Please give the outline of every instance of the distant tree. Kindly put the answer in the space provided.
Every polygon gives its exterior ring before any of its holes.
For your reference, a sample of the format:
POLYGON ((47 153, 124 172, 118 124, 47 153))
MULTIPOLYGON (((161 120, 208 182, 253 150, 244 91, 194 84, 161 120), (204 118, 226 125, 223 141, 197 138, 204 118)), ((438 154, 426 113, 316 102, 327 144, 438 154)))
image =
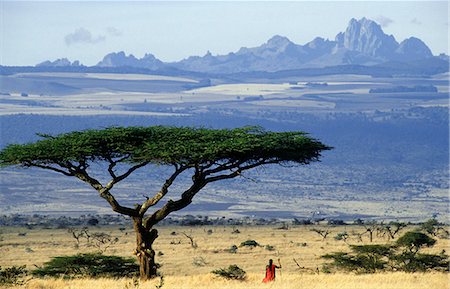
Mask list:
POLYGON ((379 224, 375 221, 366 221, 368 222, 363 222, 363 225, 366 230, 366 231, 369 235, 369 241, 372 242, 373 240, 373 233, 379 228, 379 224))
POLYGON ((387 235, 389 239, 395 239, 395 236, 403 229, 407 227, 407 224, 402 222, 391 222, 385 225, 381 225, 381 227, 380 228, 383 234, 383 235, 387 235))
POLYGON ((363 273, 373 273, 380 270, 384 270, 388 263, 386 259, 392 252, 391 248, 386 245, 363 245, 359 246, 350 246, 352 253, 336 252, 328 254, 322 256, 322 258, 332 260, 333 262, 329 264, 339 270, 352 271, 363 273))
POLYGON ((270 132, 254 127, 216 130, 212 129, 154 126, 152 127, 116 127, 99 130, 78 131, 55 136, 41 135, 44 139, 28 144, 12 144, 0 151, 0 165, 5 166, 37 167, 60 173, 66 176, 75 177, 91 186, 107 201, 114 211, 132 218, 136 237, 136 252, 140 265, 140 277, 145 280, 157 276, 157 265, 155 261, 155 253, 152 246, 159 232, 153 227, 173 212, 183 209, 191 203, 195 195, 208 184, 217 181, 239 177, 243 172, 260 166, 272 164, 308 164, 319 159, 322 151, 331 148, 301 132, 270 132), (137 170, 151 164, 172 167, 174 172, 164 181, 159 191, 132 207, 121 205, 112 192, 113 188, 137 170), (167 194, 172 184, 181 174, 189 174, 192 182, 176 200, 170 200, 148 215, 148 209, 160 203, 167 194), (101 173, 97 171, 103 169, 111 178, 102 184, 98 177, 101 173), (93 163, 104 164, 94 168, 93 163))
POLYGON ((397 263, 398 269, 409 272, 424 271, 428 270, 449 271, 449 260, 447 255, 443 251, 440 255, 419 253, 419 250, 424 247, 432 247, 436 242, 436 240, 421 232, 410 231, 406 233, 396 241, 396 246, 399 248, 403 248, 403 252, 397 255, 391 257, 392 260, 397 263))
POLYGON ((449 233, 440 222, 433 218, 426 221, 426 222, 421 225, 421 230, 433 236, 438 237, 436 236, 444 237, 448 237, 449 235, 449 233))
POLYGON ((88 225, 92 226, 96 226, 99 222, 100 221, 96 218, 90 218, 87 222, 88 225))
POLYGON ((322 237, 322 241, 324 241, 326 239, 330 232, 327 228, 327 230, 323 230, 314 228, 309 231, 311 231, 315 232, 321 236, 322 237))
POLYGON ((430 247, 434 245, 436 241, 427 235, 423 233, 414 231, 411 231, 406 233, 401 237, 397 240, 396 244, 397 246, 406 248, 409 252, 414 253, 414 254, 418 252, 420 248, 425 247, 430 247))

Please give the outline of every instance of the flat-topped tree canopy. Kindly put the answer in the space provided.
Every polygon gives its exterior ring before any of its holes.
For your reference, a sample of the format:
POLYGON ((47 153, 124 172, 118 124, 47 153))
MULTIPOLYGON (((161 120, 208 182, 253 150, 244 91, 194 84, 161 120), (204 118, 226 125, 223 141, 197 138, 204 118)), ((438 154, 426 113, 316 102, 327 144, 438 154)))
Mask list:
POLYGON ((306 164, 318 160, 322 151, 331 148, 301 132, 270 132, 257 127, 248 127, 232 129, 215 129, 180 127, 153 126, 151 127, 113 127, 104 129, 65 133, 57 136, 41 135, 44 139, 28 144, 12 144, 0 151, 0 166, 16 165, 26 167, 37 167, 58 172, 68 176, 73 176, 92 186, 109 204, 114 211, 131 217, 136 235, 136 254, 139 258, 141 279, 147 279, 156 276, 155 252, 151 247, 158 234, 154 226, 172 212, 180 210, 189 205, 196 194, 209 183, 239 176, 242 172, 262 165, 290 163, 306 164), (115 185, 129 176, 136 170, 152 163, 173 166, 175 170, 163 183, 159 191, 152 193, 133 207, 122 206, 111 192, 115 185), (147 215, 148 210, 160 202, 167 194, 171 186, 178 176, 183 173, 191 174, 192 183, 188 184, 177 200, 170 199, 158 209, 147 215), (98 170, 105 169, 111 178, 109 182, 103 184, 93 176, 91 164, 97 162, 106 163, 106 166, 97 167, 98 170))
POLYGON ((191 166, 221 162, 239 161, 240 163, 260 161, 281 163, 286 162, 293 162, 305 164, 319 159, 321 150, 326 150, 331 148, 309 137, 304 132, 269 132, 257 127, 249 127, 217 130, 213 129, 181 127, 153 126, 151 127, 113 127, 100 130, 89 130, 78 132, 72 132, 54 136, 42 135, 44 139, 33 143, 20 145, 16 144, 8 146, 0 152, 0 165, 20 165, 24 166, 45 165, 59 165, 63 167, 73 162, 85 164, 90 161, 108 161, 127 162, 131 164, 143 163, 176 164, 191 166))

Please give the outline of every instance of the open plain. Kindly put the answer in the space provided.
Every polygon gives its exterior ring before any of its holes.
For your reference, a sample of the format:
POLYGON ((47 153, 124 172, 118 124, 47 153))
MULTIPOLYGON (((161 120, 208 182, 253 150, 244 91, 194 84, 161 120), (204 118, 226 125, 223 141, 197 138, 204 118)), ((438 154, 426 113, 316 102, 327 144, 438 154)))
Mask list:
MULTIPOLYGON (((436 272, 416 273, 395 272, 368 274, 340 273, 322 273, 322 267, 326 260, 320 257, 328 253, 340 251, 349 251, 349 244, 370 244, 367 233, 363 235, 362 241, 357 238, 357 233, 364 233, 364 227, 352 225, 345 226, 301 225, 282 229, 278 226, 200 226, 196 227, 180 226, 163 226, 159 228, 159 236, 154 245, 158 261, 162 266, 160 271, 164 278, 163 288, 276 288, 349 288, 374 288, 393 289, 428 288, 441 289, 448 288, 449 274, 436 272), (247 281, 228 281, 211 274, 212 270, 227 267, 232 264, 236 264, 247 272, 247 281), (282 268, 278 273, 276 283, 266 285, 261 282, 264 276, 264 268, 269 258, 281 260, 282 268), (247 240, 255 240, 262 246, 253 248, 240 247, 240 243, 247 240), (310 230, 314 228, 331 231, 325 240, 315 232, 310 230), (337 234, 346 231, 350 237, 346 242, 333 239, 337 234), (193 249, 190 241, 183 233, 193 238, 198 247, 193 249), (232 245, 239 246, 236 253, 228 252, 232 245)), ((66 229, 40 229, 10 228, 3 228, 3 240, 0 244, 1 265, 6 267, 16 265, 26 265, 28 269, 32 270, 50 260, 51 257, 99 251, 95 246, 87 246, 86 241, 80 240, 80 245, 76 247, 76 241, 66 229)), ((29 278, 25 284, 17 287, 30 289, 47 288, 75 288, 79 289, 96 288, 153 288, 161 282, 160 278, 142 283, 131 278, 113 279, 49 279, 29 278)), ((104 254, 131 257, 135 243, 134 236, 131 228, 107 227, 96 228, 91 226, 90 232, 103 232, 118 238, 118 242, 107 248, 102 247, 104 254)), ((438 239, 436 245, 423 251, 438 254, 449 247, 449 239, 438 239)), ((396 242, 385 237, 374 235, 373 244, 383 244, 396 242)), ((401 231, 400 235, 416 228, 409 226, 401 231)))

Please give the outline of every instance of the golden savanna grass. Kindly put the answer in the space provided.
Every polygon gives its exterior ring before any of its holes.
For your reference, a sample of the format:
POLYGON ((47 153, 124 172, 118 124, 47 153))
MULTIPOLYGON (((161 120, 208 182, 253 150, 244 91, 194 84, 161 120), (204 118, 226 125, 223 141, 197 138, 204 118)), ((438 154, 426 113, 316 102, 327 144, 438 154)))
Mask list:
MULTIPOLYGON (((362 233, 365 228, 354 226, 320 227, 331 231, 326 240, 310 230, 319 226, 300 226, 282 230, 270 226, 256 227, 231 227, 215 226, 211 227, 163 227, 159 229, 159 237, 154 245, 156 252, 161 252, 156 260, 163 265, 160 271, 164 277, 163 288, 300 288, 360 288, 364 289, 377 288, 393 288, 397 289, 410 288, 449 288, 449 275, 444 273, 417 273, 411 274, 400 272, 357 275, 353 274, 336 273, 332 274, 316 273, 325 261, 319 257, 327 253, 338 251, 348 251, 348 245, 342 241, 332 239, 337 233, 345 231, 351 235, 355 232, 362 233), (236 264, 248 273, 247 281, 228 281, 214 276, 210 272, 215 269, 227 267, 232 264, 236 264), (269 258, 275 259, 280 258, 284 268, 278 273, 276 282, 268 285, 261 283, 264 273, 264 268, 269 258), (255 248, 239 248, 235 255, 225 251, 233 245, 238 245, 249 238, 264 246, 255 248), (183 232, 192 237, 199 247, 192 248, 189 239, 184 236, 183 232), (231 234, 234 228, 240 229, 241 234, 231 234), (274 246, 274 251, 266 250, 265 245, 274 246), (304 268, 300 269, 294 262, 294 258, 304 268)), ((65 229, 39 230, 28 230, 21 228, 3 228, 3 240, 0 244, 0 265, 6 267, 14 265, 26 265, 29 270, 41 265, 52 257, 87 252, 94 252, 96 248, 87 246, 83 240, 79 248, 75 248, 75 240, 65 229), (17 236, 25 231, 27 236, 17 236)), ((137 288, 134 280, 126 278, 120 279, 79 279, 73 280, 32 278, 24 285, 18 288, 40 289, 47 288, 98 288, 103 289, 112 288, 137 288)), ((131 256, 135 245, 133 232, 129 229, 121 231, 116 227, 104 227, 89 230, 105 232, 119 238, 119 242, 107 249, 106 254, 125 256, 131 256)), ((439 253, 448 247, 448 240, 439 239, 435 246, 423 251, 433 253, 439 253)), ((139 283, 139 288, 153 288, 160 283, 160 278, 147 282, 139 283)), ((348 239, 349 244, 369 244, 367 234, 363 236, 363 242, 359 242, 355 236, 348 239)), ((383 243, 392 242, 382 237, 375 237, 373 243, 383 243)), ((403 229, 403 233, 413 228, 403 229)))

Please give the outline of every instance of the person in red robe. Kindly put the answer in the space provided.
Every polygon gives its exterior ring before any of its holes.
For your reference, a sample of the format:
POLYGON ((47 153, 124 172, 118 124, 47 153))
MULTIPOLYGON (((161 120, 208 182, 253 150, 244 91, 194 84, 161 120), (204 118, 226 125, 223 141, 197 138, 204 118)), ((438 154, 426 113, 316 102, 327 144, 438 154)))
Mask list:
POLYGON ((276 276, 275 271, 277 268, 279 269, 283 268, 281 266, 280 259, 278 259, 279 266, 274 265, 272 258, 271 260, 270 258, 269 263, 266 267, 266 270, 265 277, 263 280, 264 283, 266 283, 274 281, 276 276))

